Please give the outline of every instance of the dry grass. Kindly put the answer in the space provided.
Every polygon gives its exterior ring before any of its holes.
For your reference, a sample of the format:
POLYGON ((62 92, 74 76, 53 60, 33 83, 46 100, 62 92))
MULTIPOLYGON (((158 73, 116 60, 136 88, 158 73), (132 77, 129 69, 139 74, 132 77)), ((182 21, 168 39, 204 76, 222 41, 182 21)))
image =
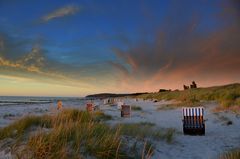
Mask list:
POLYGON ((237 149, 230 151, 220 156, 220 159, 240 159, 240 149, 237 149))
MULTIPOLYGON (((153 151, 152 147, 150 143, 146 143, 146 145, 141 144, 142 148, 129 146, 127 141, 121 136, 124 136, 120 127, 115 127, 113 128, 101 122, 101 121, 112 118, 100 112, 96 113, 89 113, 84 111, 80 111, 72 109, 63 110, 63 111, 56 115, 50 116, 51 115, 37 116, 28 116, 23 118, 0 130, 0 139, 2 140, 6 138, 14 138, 16 141, 14 147, 16 154, 19 158, 30 158, 43 159, 47 158, 51 159, 60 158, 84 158, 88 157, 103 158, 133 158, 136 156, 140 156, 140 158, 149 157, 152 155, 153 151), (128 153, 128 149, 134 149, 135 154, 128 153), (24 145, 24 147, 19 150, 18 145, 24 145)), ((132 138, 138 141, 136 137, 132 135, 132 138)))
POLYGON ((179 106, 194 106, 198 105, 203 101, 216 101, 220 104, 218 108, 220 110, 230 110, 236 112, 240 112, 240 84, 231 84, 229 85, 216 87, 202 88, 192 89, 181 91, 162 92, 145 94, 137 96, 137 98, 149 99, 166 100, 175 100, 181 102, 177 105, 179 106))
POLYGON ((160 140, 164 140, 168 143, 172 143, 174 137, 175 131, 175 129, 170 129, 172 128, 166 129, 159 129, 153 126, 155 125, 151 123, 132 123, 130 124, 119 124, 117 127, 117 128, 120 127, 120 134, 124 135, 125 136, 129 136, 136 137, 140 139, 144 139, 148 138, 149 139, 160 140))
POLYGON ((50 122, 50 118, 47 116, 41 116, 43 117, 35 116, 27 116, 23 118, 4 128, 0 129, 0 140, 4 139, 5 138, 21 138, 24 134, 30 127, 37 126, 45 126, 45 127, 49 126, 50 122))
POLYGON ((143 109, 139 106, 134 105, 130 107, 132 108, 131 109, 134 111, 141 111, 143 109))

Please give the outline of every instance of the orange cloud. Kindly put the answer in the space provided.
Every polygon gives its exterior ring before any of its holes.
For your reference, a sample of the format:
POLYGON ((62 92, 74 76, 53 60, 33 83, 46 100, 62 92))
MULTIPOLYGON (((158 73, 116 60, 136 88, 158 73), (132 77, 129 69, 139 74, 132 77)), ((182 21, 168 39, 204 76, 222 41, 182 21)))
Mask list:
MULTIPOLYGON (((237 16, 234 7, 233 11, 226 13, 225 17, 215 17, 219 24, 214 31, 200 33, 195 30, 200 22, 194 19, 179 28, 174 27, 176 22, 170 20, 165 23, 167 27, 163 27, 159 30, 156 31, 156 38, 152 43, 145 40, 139 40, 140 42, 130 47, 124 51, 119 48, 114 49, 118 61, 122 61, 121 67, 122 66, 130 65, 131 69, 129 69, 128 77, 124 76, 122 78, 122 89, 126 89, 134 91, 147 91, 156 90, 160 88, 182 88, 182 85, 189 83, 193 80, 195 80, 203 86, 223 84, 240 81, 240 58, 238 58, 240 54, 240 29, 239 17, 237 16)), ((123 68, 116 67, 122 73, 123 68)))

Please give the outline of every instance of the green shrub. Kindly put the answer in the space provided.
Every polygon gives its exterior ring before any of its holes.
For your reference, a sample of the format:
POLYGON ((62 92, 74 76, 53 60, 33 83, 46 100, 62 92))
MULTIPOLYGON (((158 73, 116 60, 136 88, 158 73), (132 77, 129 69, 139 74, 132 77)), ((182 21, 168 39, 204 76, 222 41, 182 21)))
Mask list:
POLYGON ((141 111, 143 109, 139 106, 131 106, 131 109, 135 111, 141 111))

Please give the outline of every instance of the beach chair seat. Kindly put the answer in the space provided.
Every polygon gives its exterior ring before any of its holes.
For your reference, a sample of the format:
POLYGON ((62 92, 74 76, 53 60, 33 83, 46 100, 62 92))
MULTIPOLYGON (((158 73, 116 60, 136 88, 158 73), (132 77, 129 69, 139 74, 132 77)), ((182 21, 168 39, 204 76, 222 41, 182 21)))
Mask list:
POLYGON ((205 121, 203 117, 204 115, 204 108, 202 107, 184 107, 183 109, 182 107, 183 119, 183 131, 185 135, 205 135, 205 121))
POLYGON ((122 105, 121 112, 121 117, 130 117, 131 115, 131 106, 129 105, 122 105))

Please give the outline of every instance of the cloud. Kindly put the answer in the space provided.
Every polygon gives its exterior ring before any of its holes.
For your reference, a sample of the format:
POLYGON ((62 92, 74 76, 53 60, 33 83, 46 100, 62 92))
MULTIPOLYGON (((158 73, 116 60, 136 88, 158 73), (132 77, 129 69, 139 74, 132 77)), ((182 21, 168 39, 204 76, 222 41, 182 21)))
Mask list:
POLYGON ((160 26, 158 30, 155 30, 155 37, 153 41, 145 40, 149 38, 138 39, 138 42, 128 45, 123 49, 116 47, 113 50, 118 61, 122 61, 116 66, 115 64, 111 63, 119 72, 128 72, 128 74, 125 73, 121 78, 122 79, 123 87, 138 91, 147 91, 156 90, 162 87, 175 88, 181 88, 183 84, 195 80, 203 85, 224 84, 227 82, 236 82, 240 80, 240 68, 239 70, 240 62, 239 56, 240 50, 240 26, 238 16, 236 9, 230 5, 227 6, 231 8, 229 12, 224 12, 224 17, 221 11, 212 15, 212 20, 216 22, 214 30, 210 30, 198 31, 201 30, 200 26, 206 23, 200 12, 197 21, 194 14, 191 18, 189 15, 179 14, 179 8, 171 9, 172 10, 176 10, 164 21, 164 25, 160 26), (179 19, 187 19, 184 21, 179 22, 179 19))
POLYGON ((83 90, 85 91, 81 93, 89 92, 93 93, 98 91, 99 92, 106 90, 106 91, 111 89, 115 87, 115 82, 114 78, 111 73, 112 69, 108 67, 107 62, 91 63, 85 63, 80 65, 76 65, 69 63, 64 63, 51 58, 48 55, 49 51, 44 48, 44 44, 35 39, 25 39, 21 37, 13 37, 8 34, 0 32, 0 40, 3 44, 4 47, 0 49, 0 78, 5 77, 11 78, 11 80, 16 79, 16 82, 19 79, 25 79, 20 81, 30 81, 33 83, 40 83, 54 85, 68 86, 72 87, 79 88, 79 91, 83 90))
POLYGON ((67 16, 73 15, 77 13, 80 9, 80 7, 75 5, 67 5, 54 11, 42 17, 41 19, 43 22, 47 22, 51 20, 67 16))

